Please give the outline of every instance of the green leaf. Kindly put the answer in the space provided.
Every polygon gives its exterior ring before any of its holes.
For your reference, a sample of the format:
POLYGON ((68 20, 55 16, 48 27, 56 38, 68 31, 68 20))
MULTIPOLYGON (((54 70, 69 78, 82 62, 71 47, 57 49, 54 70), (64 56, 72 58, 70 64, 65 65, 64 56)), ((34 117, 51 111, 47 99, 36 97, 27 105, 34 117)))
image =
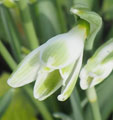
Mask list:
POLYGON ((14 93, 12 100, 5 113, 2 117, 1 120, 37 120, 34 109, 29 102, 29 101, 25 95, 24 96, 22 89, 21 91, 16 89, 15 91, 15 95, 14 93))
POLYGON ((5 73, 5 71, 0 77, 0 97, 1 97, 6 93, 7 93, 10 88, 7 83, 7 80, 10 74, 9 73, 5 73))
POLYGON ((78 88, 75 88, 70 98, 71 102, 71 104, 73 111, 73 115, 75 119, 76 120, 84 120, 83 116, 82 109, 80 102, 81 102, 80 99, 77 89, 78 88))
POLYGON ((7 84, 7 80, 9 76, 9 74, 7 73, 3 73, 0 77, 0 117, 3 115, 10 103, 12 96, 13 90, 11 89, 10 88, 7 84))
POLYGON ((34 7, 35 9, 35 13, 37 18, 39 29, 38 28, 39 32, 39 36, 41 37, 41 43, 44 43, 45 42, 52 37, 61 32, 59 23, 56 9, 53 3, 51 2, 53 1, 47 0, 41 0, 37 2, 34 7))
POLYGON ((12 88, 11 90, 9 90, 6 94, 1 97, 0 98, 0 118, 2 116, 8 107, 11 101, 13 90, 12 88))
POLYGON ((90 29, 89 34, 86 41, 85 48, 87 50, 91 50, 93 47, 94 40, 102 25, 102 18, 96 13, 88 10, 87 6, 80 4, 76 5, 75 7, 71 8, 71 12, 76 15, 82 19, 87 21, 90 25, 90 29))
POLYGON ((104 16, 105 19, 108 20, 113 20, 113 0, 104 0, 103 3, 102 8, 102 12, 104 16))

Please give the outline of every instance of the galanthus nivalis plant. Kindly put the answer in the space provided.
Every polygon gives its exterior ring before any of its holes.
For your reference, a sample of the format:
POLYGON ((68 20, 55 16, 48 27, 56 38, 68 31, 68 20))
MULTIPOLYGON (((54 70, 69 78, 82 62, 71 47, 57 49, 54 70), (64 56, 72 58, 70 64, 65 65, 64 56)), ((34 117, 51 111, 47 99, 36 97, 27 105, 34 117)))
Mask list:
POLYGON ((113 38, 111 39, 107 42, 105 43, 100 47, 97 50, 93 56, 89 59, 87 63, 82 69, 80 73, 80 85, 82 89, 85 89, 93 87, 101 82, 112 72, 113 68, 113 38))
POLYGON ((17 118, 20 120, 34 120, 38 119, 45 120, 54 120, 53 116, 57 119, 68 120, 109 120, 113 106, 113 93, 112 95, 113 87, 113 39, 113 28, 110 18, 112 15, 111 8, 113 8, 111 0, 103 0, 102 4, 97 0, 53 0, 0 0, 0 62, 8 64, 1 64, 2 72, 0 69, 0 120, 16 120, 17 118), (7 69, 8 65, 12 72, 11 76, 9 69, 7 69), (64 105, 69 109, 65 111, 64 105), (62 103, 57 101, 66 101, 62 103), (104 21, 101 20, 103 16, 104 21), (101 26, 103 22, 104 27, 101 26), (69 7, 70 9, 70 15, 69 12, 69 7), (109 6, 109 9, 106 7, 109 6))
POLYGON ((67 99, 70 95, 76 83, 78 76, 82 63, 82 61, 84 46, 85 41, 88 35, 89 28, 89 24, 86 21, 80 20, 80 22, 73 28, 68 32, 63 34, 58 35, 52 38, 38 48, 33 51, 27 56, 25 58, 19 65, 15 72, 12 74, 8 81, 8 84, 12 87, 17 88, 15 87, 20 87, 36 80, 34 88, 34 97, 40 100, 44 100, 45 99, 53 93, 59 88, 63 86, 61 94, 58 96, 58 100, 63 101, 67 99))
POLYGON ((97 14, 84 9, 84 10, 80 8, 79 10, 77 6, 77 10, 76 8, 72 8, 71 10, 72 14, 77 15, 78 17, 78 24, 68 32, 63 34, 58 35, 52 38, 38 48, 33 51, 24 59, 13 73, 9 79, 8 82, 9 85, 14 88, 23 86, 36 80, 36 82, 34 88, 34 97, 38 99, 39 100, 43 100, 45 99, 52 94, 59 88, 62 86, 61 94, 59 95, 58 96, 58 100, 61 101, 68 99, 72 92, 76 83, 82 63, 83 51, 85 46, 83 45, 86 45, 89 51, 92 47, 94 39, 98 31, 100 30, 102 23, 101 17, 97 14))

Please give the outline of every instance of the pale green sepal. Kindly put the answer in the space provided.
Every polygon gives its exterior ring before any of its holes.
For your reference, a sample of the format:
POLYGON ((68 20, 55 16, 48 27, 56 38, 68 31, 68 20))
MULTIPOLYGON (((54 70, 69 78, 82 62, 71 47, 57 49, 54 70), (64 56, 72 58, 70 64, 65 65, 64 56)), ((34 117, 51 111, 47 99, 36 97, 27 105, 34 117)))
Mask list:
POLYGON ((62 78, 59 72, 59 70, 55 70, 50 72, 45 70, 40 70, 42 71, 39 71, 36 82, 34 88, 34 97, 39 100, 40 100, 40 101, 45 99, 54 93, 57 89, 61 87, 62 83, 62 78))
POLYGON ((61 94, 58 96, 58 100, 61 101, 66 101, 64 100, 68 99, 72 92, 74 88, 77 81, 77 80, 80 70, 82 64, 83 52, 76 62, 73 68, 72 72, 66 81, 66 85, 62 88, 61 94))
POLYGON ((28 55, 24 58, 24 60, 20 63, 16 69, 12 74, 10 78, 8 80, 8 84, 12 87, 17 88, 15 87, 20 87, 26 84, 30 83, 35 80, 36 76, 37 73, 40 66, 40 60, 39 62, 40 58, 39 60, 40 51, 41 47, 38 48, 34 50, 28 55))
POLYGON ((79 55, 80 55, 81 51, 83 51, 85 37, 86 35, 86 28, 84 27, 82 27, 78 25, 79 26, 77 26, 68 32, 64 34, 58 35, 52 38, 45 43, 45 46, 41 52, 40 57, 41 60, 44 65, 45 63, 45 66, 56 69, 59 69, 64 67, 68 65, 73 61, 77 59, 78 59, 79 55))
POLYGON ((97 13, 87 10, 86 6, 82 5, 83 6, 76 5, 75 7, 71 8, 71 10, 70 11, 74 14, 78 16, 82 19, 87 21, 90 25, 90 30, 89 34, 87 38, 87 40, 85 44, 85 49, 87 50, 91 50, 93 46, 94 40, 102 25, 102 19, 97 13))

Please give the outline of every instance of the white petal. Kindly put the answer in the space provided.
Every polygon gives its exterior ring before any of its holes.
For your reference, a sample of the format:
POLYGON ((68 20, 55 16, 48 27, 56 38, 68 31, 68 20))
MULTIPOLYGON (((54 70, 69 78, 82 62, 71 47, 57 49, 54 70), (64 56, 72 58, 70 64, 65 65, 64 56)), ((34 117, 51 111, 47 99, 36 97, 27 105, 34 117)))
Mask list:
POLYGON ((110 40, 101 46, 95 53, 92 57, 92 59, 97 59, 95 60, 99 62, 106 58, 109 54, 113 52, 113 39, 110 40))
POLYGON ((30 83, 35 80, 36 75, 38 70, 40 66, 40 62, 39 59, 40 61, 39 54, 40 56, 40 51, 41 47, 38 48, 34 50, 28 55, 26 56, 22 62, 18 65, 17 69, 13 72, 11 76, 8 80, 8 84, 12 87, 17 88, 15 87, 20 87, 26 84, 30 83))
POLYGON ((78 59, 78 58, 83 50, 85 37, 86 31, 86 29, 84 28, 80 28, 80 26, 77 26, 67 33, 59 35, 56 36, 51 39, 46 43, 45 42, 45 47, 41 52, 40 57, 42 62, 47 66, 52 68, 59 69, 64 67, 68 65, 73 61, 77 59, 78 59))
POLYGON ((75 65, 71 74, 66 82, 66 85, 62 88, 62 92, 61 93, 58 97, 59 102, 60 101, 63 101, 67 99, 68 99, 68 98, 71 94, 75 86, 79 73, 82 63, 83 52, 80 57, 75 64, 75 65))
POLYGON ((48 97, 52 94, 59 88, 61 87, 62 83, 62 79, 60 75, 59 70, 51 71, 51 72, 43 70, 39 72, 38 75, 34 88, 34 97, 41 101, 42 100, 46 99, 48 97))

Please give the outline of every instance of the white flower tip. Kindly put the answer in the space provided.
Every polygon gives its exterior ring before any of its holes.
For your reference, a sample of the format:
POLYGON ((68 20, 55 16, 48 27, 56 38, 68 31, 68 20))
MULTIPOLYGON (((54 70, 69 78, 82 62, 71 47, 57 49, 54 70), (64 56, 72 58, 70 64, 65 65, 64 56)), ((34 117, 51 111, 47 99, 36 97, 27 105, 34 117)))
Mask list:
POLYGON ((34 91, 34 98, 39 100, 40 101, 44 100, 44 96, 43 98, 42 96, 38 94, 34 91))
POLYGON ((10 87, 15 88, 20 87, 18 85, 13 83, 12 80, 13 79, 9 79, 8 78, 7 83, 10 87))
POLYGON ((80 85, 81 89, 86 90, 88 87, 87 79, 88 77, 86 70, 86 69, 83 68, 80 73, 80 85))
MULTIPOLYGON (((34 98, 40 100, 38 101, 42 101, 45 100, 48 96, 49 95, 44 95, 44 93, 40 93, 36 91, 35 92, 35 87, 34 89, 34 93, 33 91, 34 98)), ((38 89, 38 91, 39 91, 39 90, 38 89)))
POLYGON ((80 86, 82 90, 84 90, 88 89, 88 85, 84 82, 81 80, 80 82, 80 86))
POLYGON ((80 11, 79 10, 72 8, 71 7, 70 12, 71 12, 75 14, 76 14, 80 11))
POLYGON ((58 95, 57 99, 60 101, 64 101, 68 98, 67 97, 61 94, 59 95, 58 95))

